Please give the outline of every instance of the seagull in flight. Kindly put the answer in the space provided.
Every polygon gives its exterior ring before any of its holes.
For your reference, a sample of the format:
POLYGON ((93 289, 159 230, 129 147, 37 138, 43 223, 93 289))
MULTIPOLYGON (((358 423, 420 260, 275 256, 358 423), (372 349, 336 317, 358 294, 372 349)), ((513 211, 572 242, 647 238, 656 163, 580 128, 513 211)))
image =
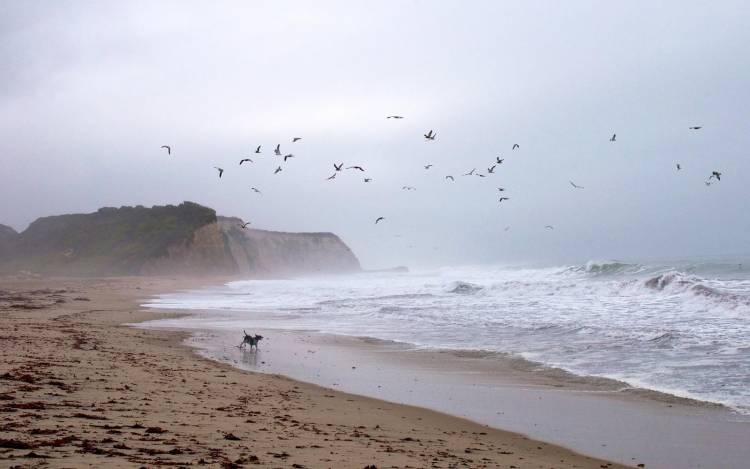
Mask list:
POLYGON ((509 197, 500 197, 498 201, 500 203, 507 200, 510 200, 509 197))
POLYGON ((376 218, 375 224, 378 224, 380 221, 385 220, 385 217, 381 217, 383 216, 376 218))
POLYGON ((343 164, 343 162, 337 165, 334 162, 334 167, 337 172, 342 170, 343 164))
POLYGON ((445 175, 445 180, 451 179, 450 180, 454 182, 455 182, 455 180, 453 176, 449 175, 447 175, 446 177, 445 175))
POLYGON ((292 143, 296 143, 298 141, 302 139, 301 137, 293 137, 292 142, 292 143))
POLYGON ((387 116, 387 119, 401 119, 405 118, 403 116, 395 115, 390 115, 392 116, 387 116))
POLYGON ((413 191, 411 190, 416 190, 416 188, 412 186, 404 186, 403 185, 402 190, 413 191))
POLYGON ((274 174, 277 174, 282 171, 282 170, 281 166, 279 166, 274 170, 274 174))
POLYGON ((280 148, 280 144, 277 144, 276 148, 275 148, 274 152, 276 156, 281 156, 280 148))
POLYGON ((616 140, 616 133, 614 133, 610 139, 609 141, 611 142, 615 142, 616 140))
POLYGON ((424 168, 425 170, 429 170, 432 166, 435 166, 432 164, 427 164, 429 165, 425 165, 424 168))
POLYGON ((512 150, 514 150, 521 147, 520 146, 520 145, 516 143, 516 144, 513 145, 512 150))
POLYGON ((496 157, 496 164, 498 164, 498 165, 503 163, 504 161, 505 160, 498 157, 496 157))
POLYGON ((364 178, 364 182, 367 183, 371 182, 373 180, 370 178, 364 178))
POLYGON ((496 167, 496 165, 495 165, 491 166, 491 167, 487 169, 488 174, 494 174, 494 171, 496 167))
POLYGON ((478 174, 473 174, 478 177, 483 177, 481 178, 485 177, 485 175, 480 173, 476 173, 478 174))
POLYGON ((356 166, 352 166, 345 168, 348 169, 355 169, 363 172, 366 170, 360 166, 354 165, 356 166))
POLYGON ((262 192, 258 189, 255 187, 251 187, 251 188, 255 193, 262 194, 262 192))
POLYGON ((167 145, 163 145, 159 148, 164 148, 168 151, 168 155, 171 155, 171 147, 167 145))
POLYGON ((286 162, 288 158, 292 158, 295 156, 292 154, 288 154, 284 156, 284 162, 286 162))
POLYGON ((253 162, 253 160, 249 158, 245 158, 241 160, 240 159, 239 165, 241 165, 246 162, 254 163, 253 162))
POLYGON ((584 187, 576 184, 572 181, 570 181, 568 182, 572 185, 571 186, 577 189, 584 189, 584 187))
POLYGON ((549 230, 554 230, 554 227, 551 225, 546 225, 545 228, 549 230))
POLYGON ((331 180, 335 179, 337 173, 335 172, 329 177, 325 179, 327 180, 331 180))
POLYGON ((711 184, 710 180, 706 180, 708 181, 704 181, 704 183, 706 186, 710 186, 711 184))
POLYGON ((261 152, 261 147, 263 146, 259 145, 256 149, 255 152, 256 154, 260 154, 261 152))
POLYGON ((501 187, 499 187, 497 188, 499 192, 504 192, 505 190, 505 188, 501 187))
POLYGON ((243 222, 245 223, 240 223, 239 226, 244 229, 246 229, 249 224, 250 226, 250 222, 243 222))
POLYGON ((677 165, 676 163, 676 168, 679 172, 682 168, 681 167, 681 164, 678 163, 677 165))
POLYGON ((715 177, 720 182, 722 173, 721 173, 717 171, 713 171, 709 179, 710 180, 715 177))
POLYGON ((701 126, 693 126, 689 127, 689 130, 699 130, 703 127, 701 126))
POLYGON ((506 226, 504 229, 504 231, 505 231, 507 232, 510 228, 510 226, 506 226))
POLYGON ((470 171, 470 172, 463 174, 463 176, 468 176, 473 175, 476 170, 476 168, 475 168, 470 171))
POLYGON ((224 169, 217 167, 213 167, 218 171, 219 177, 220 178, 221 178, 223 174, 224 170, 224 169))
POLYGON ((424 134, 425 139, 428 140, 434 140, 436 136, 436 133, 433 133, 433 130, 431 130, 426 134, 424 134))

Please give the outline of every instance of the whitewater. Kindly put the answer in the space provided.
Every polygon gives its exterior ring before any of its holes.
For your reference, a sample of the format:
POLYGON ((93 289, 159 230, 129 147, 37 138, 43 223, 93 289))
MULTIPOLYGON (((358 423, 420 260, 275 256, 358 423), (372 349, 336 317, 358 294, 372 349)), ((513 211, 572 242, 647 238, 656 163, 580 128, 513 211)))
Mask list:
POLYGON ((577 375, 610 378, 638 387, 703 401, 723 404, 741 413, 750 413, 750 273, 738 261, 680 262, 641 264, 607 261, 576 265, 536 268, 471 266, 400 273, 388 272, 296 279, 235 281, 222 286, 162 295, 144 305, 153 308, 195 310, 196 315, 160 321, 162 326, 196 329, 276 329, 314 331, 394 341, 425 348, 492 351, 521 357, 544 366, 564 369, 577 375))

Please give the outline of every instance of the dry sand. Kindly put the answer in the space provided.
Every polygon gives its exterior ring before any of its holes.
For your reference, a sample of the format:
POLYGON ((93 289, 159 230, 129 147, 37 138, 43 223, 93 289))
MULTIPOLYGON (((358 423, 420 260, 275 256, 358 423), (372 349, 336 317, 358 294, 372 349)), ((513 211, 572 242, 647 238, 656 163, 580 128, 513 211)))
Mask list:
POLYGON ((206 281, 142 278, 111 279, 0 280, 0 467, 59 467, 188 465, 315 468, 414 467, 598 468, 622 466, 575 453, 570 450, 425 409, 351 395, 273 375, 246 372, 200 357, 184 344, 185 333, 136 329, 123 325, 164 315, 140 309, 139 302, 152 294, 200 285, 206 281))

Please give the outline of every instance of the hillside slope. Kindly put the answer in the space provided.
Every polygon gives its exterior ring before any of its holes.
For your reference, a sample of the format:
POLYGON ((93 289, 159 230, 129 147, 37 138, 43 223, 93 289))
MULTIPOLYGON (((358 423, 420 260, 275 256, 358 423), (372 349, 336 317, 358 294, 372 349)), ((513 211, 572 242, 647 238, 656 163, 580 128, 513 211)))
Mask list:
POLYGON ((333 233, 284 233, 240 228, 238 218, 217 217, 214 210, 191 202, 185 202, 177 206, 103 208, 94 213, 52 216, 38 219, 21 233, 0 229, 0 272, 7 274, 23 270, 49 275, 92 276, 115 275, 280 275, 351 272, 360 270, 359 262, 349 248, 333 233))

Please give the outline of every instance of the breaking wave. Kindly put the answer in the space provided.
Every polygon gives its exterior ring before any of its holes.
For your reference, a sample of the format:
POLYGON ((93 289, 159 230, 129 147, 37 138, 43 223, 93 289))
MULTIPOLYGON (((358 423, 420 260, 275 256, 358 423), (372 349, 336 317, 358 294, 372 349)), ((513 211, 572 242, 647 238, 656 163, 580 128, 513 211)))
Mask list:
MULTIPOLYGON (((235 282, 223 288, 166 295, 148 304, 153 307, 199 309, 204 312, 195 327, 283 328, 359 336, 365 335, 381 340, 409 343, 422 347, 463 350, 478 350, 511 354, 584 376, 611 377, 653 390, 673 389, 675 394, 721 403, 750 412, 750 346, 750 271, 745 271, 741 262, 715 261, 649 264, 614 261, 591 261, 581 265, 540 268, 463 267, 405 274, 360 275, 349 277, 235 282)), ((190 319, 180 318, 182 328, 190 319)))

